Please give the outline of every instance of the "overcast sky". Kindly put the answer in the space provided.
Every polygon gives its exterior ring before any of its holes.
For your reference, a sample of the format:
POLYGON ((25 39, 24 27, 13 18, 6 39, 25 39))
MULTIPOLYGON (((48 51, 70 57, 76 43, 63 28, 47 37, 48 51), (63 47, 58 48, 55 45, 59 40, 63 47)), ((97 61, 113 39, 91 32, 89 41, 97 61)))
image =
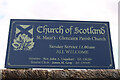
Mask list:
POLYGON ((110 23, 110 27, 112 40, 113 50, 115 62, 116 68, 118 68, 118 1, 120 0, 0 0, 0 69, 5 67, 4 66, 6 53, 6 51, 7 43, 9 26, 10 20, 11 19, 45 19, 62 20, 71 20, 88 21, 109 21, 110 23))

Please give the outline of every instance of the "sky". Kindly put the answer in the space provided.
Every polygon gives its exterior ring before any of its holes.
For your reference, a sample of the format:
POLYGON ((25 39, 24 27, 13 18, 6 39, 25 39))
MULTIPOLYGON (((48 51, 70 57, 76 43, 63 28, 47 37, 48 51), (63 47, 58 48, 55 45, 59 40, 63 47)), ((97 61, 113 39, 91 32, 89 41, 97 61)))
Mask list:
POLYGON ((6 52, 8 36, 9 29, 10 19, 42 19, 59 20, 70 20, 87 21, 109 21, 110 23, 110 28, 112 41, 113 51, 115 63, 116 68, 118 68, 118 1, 120 0, 0 0, 0 69, 2 69, 4 68, 6 52))

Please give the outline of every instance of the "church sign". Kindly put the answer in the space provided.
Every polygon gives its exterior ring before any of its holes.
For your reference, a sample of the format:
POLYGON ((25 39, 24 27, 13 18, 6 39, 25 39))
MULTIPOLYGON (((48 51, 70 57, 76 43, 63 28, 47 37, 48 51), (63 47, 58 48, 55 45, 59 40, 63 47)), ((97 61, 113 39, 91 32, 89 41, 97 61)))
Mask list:
POLYGON ((30 20, 24 19, 26 20, 18 19, 11 19, 10 23, 10 27, 8 41, 7 52, 6 57, 5 68, 52 68, 71 69, 114 69, 114 63, 112 47, 111 40, 109 25, 109 22, 86 21, 77 21, 57 20, 30 20))

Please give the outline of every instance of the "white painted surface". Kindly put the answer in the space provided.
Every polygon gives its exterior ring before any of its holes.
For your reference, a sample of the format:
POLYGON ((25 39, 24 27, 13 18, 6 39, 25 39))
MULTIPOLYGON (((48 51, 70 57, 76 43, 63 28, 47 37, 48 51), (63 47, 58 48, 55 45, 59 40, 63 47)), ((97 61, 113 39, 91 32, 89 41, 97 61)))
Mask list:
POLYGON ((120 70, 120 2, 119 0, 118 7, 118 67, 120 70))

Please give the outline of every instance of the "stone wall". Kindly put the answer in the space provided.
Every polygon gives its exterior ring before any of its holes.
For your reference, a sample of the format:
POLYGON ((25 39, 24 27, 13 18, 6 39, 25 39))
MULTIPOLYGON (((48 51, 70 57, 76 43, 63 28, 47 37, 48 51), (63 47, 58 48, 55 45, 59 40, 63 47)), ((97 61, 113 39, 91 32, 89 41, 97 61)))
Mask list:
POLYGON ((75 79, 80 80, 96 80, 94 79, 99 80, 99 79, 106 80, 119 80, 120 78, 120 70, 114 69, 116 70, 111 69, 113 70, 107 69, 101 69, 97 70, 99 69, 82 70, 49 70, 51 71, 47 70, 38 70, 22 69, 6 69, 2 70, 2 80, 16 80, 14 79, 19 80, 63 80, 61 79, 66 80, 77 80, 75 79))

